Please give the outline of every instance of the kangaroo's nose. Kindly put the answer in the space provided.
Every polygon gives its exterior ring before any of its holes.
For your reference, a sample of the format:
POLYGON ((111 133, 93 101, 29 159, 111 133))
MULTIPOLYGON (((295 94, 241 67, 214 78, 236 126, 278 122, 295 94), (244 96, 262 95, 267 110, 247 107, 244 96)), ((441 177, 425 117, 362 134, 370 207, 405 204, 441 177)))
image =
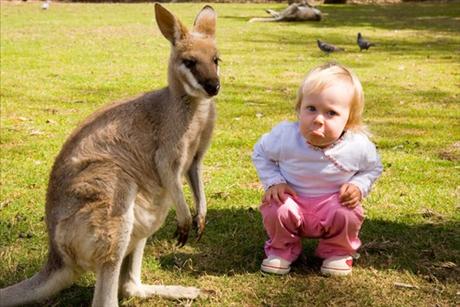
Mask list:
POLYGON ((219 80, 215 79, 216 80, 207 80, 204 84, 203 86, 208 95, 213 96, 217 95, 217 92, 218 94, 220 88, 220 84, 219 80))

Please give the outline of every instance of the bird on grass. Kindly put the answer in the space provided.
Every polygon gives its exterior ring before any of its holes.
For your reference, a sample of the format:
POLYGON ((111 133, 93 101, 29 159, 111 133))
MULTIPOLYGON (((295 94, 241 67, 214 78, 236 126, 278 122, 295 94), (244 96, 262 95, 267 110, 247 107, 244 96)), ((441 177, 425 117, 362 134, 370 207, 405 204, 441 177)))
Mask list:
POLYGON ((345 51, 345 49, 335 46, 331 44, 329 44, 318 39, 317 42, 319 49, 328 54, 332 52, 341 51, 345 51))
POLYGON ((357 43, 360 49, 361 52, 363 49, 368 50, 371 46, 375 46, 375 44, 371 42, 367 41, 362 37, 361 33, 358 33, 357 36, 357 43))
POLYGON ((47 0, 42 4, 41 8, 44 10, 47 10, 49 8, 50 2, 51 1, 47 0))

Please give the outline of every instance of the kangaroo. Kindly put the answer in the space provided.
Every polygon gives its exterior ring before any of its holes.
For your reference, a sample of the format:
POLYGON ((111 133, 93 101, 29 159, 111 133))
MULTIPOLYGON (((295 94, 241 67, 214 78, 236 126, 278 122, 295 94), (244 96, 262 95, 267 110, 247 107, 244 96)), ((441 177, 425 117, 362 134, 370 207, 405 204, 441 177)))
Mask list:
POLYGON ((97 274, 92 306, 118 306, 118 292, 124 296, 148 297, 158 295, 170 298, 196 298, 201 291, 193 287, 154 285, 141 284, 141 264, 146 240, 162 226, 172 205, 176 210, 178 244, 182 246, 186 243, 192 224, 196 226, 198 240, 205 229, 206 203, 201 173, 202 159, 209 144, 215 120, 215 105, 212 98, 219 93, 220 84, 218 73, 219 57, 215 42, 216 13, 210 6, 206 6, 197 14, 192 31, 188 31, 186 27, 167 10, 159 4, 155 4, 156 21, 163 36, 171 42, 171 51, 168 69, 168 87, 147 93, 132 100, 113 104, 95 113, 82 123, 68 138, 56 159, 50 175, 46 201, 46 221, 49 238, 49 249, 47 262, 38 274, 17 284, 0 290, 0 306, 14 306, 42 300, 71 285, 83 271, 92 271, 97 274), (184 175, 191 187, 196 209, 196 217, 192 217, 183 193, 182 180, 184 175))
POLYGON ((253 18, 248 21, 251 22, 287 22, 316 21, 320 21, 322 16, 322 12, 305 2, 301 3, 294 3, 290 4, 287 8, 279 12, 269 9, 266 10, 267 13, 271 15, 271 17, 261 18, 253 18))

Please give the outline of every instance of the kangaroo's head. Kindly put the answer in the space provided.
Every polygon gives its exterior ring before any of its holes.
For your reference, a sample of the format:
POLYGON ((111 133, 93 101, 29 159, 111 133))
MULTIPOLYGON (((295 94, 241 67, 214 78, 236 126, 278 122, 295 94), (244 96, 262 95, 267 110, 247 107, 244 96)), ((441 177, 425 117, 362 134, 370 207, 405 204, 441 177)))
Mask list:
POLYGON ((184 90, 187 95, 198 98, 209 98, 216 95, 220 89, 219 72, 218 66, 219 58, 218 52, 216 47, 215 38, 216 12, 209 6, 205 6, 198 14, 195 20, 192 31, 188 31, 184 25, 160 4, 156 3, 155 8, 156 18, 158 26, 163 35, 171 42, 172 48, 169 66, 169 72, 168 76, 169 86, 179 90, 184 90))

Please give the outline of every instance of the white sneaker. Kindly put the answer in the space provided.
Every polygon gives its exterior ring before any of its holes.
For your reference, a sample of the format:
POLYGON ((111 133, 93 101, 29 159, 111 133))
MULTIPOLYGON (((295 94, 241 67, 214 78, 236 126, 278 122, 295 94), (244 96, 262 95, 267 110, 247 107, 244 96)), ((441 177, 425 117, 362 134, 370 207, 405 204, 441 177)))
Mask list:
POLYGON ((321 268, 321 273, 326 275, 337 276, 345 276, 351 274, 352 270, 353 258, 350 256, 334 256, 336 257, 331 257, 324 260, 322 265, 321 268))
POLYGON ((268 258, 264 259, 261 265, 261 271, 269 273, 277 274, 282 275, 289 273, 290 269, 290 264, 292 263, 280 257, 274 256, 269 256, 268 258))

